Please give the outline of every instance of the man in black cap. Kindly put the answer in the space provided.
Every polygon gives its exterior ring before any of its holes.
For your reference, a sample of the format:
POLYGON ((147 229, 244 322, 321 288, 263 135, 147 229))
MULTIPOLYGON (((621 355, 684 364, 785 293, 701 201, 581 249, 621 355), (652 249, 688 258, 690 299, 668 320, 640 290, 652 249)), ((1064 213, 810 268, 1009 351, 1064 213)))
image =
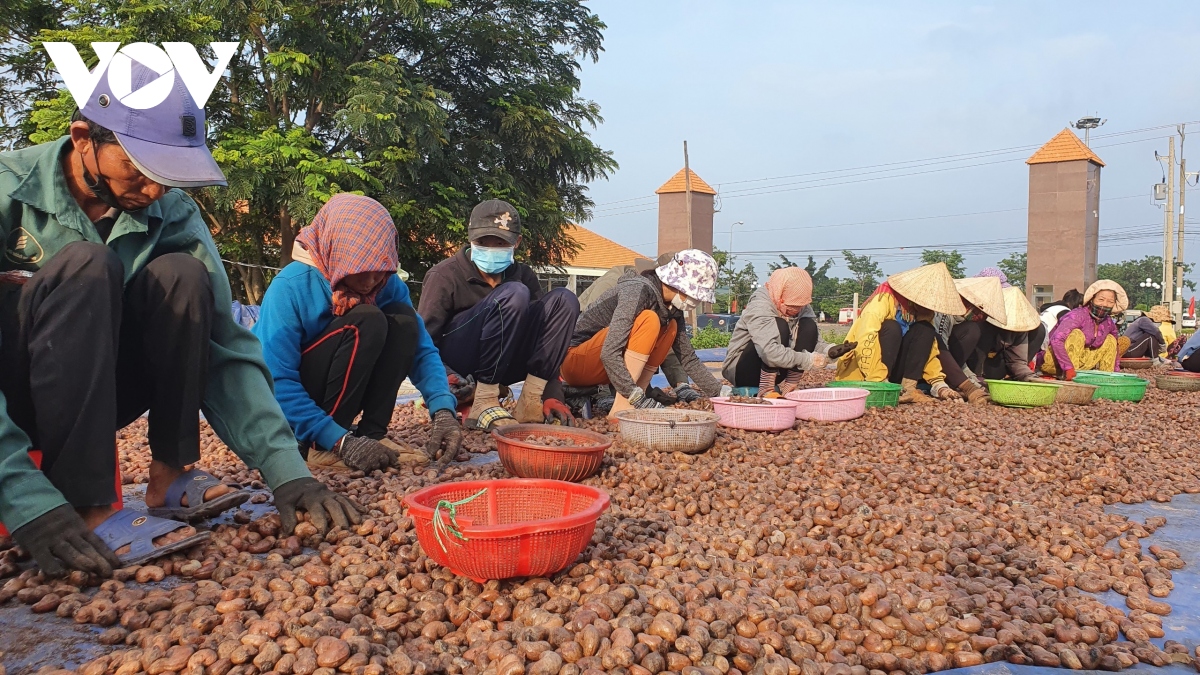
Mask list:
POLYGON ((468 225, 469 246, 430 269, 424 279, 418 310, 453 380, 471 377, 477 383, 471 408, 466 421, 467 428, 488 430, 497 425, 551 421, 570 422, 570 411, 563 402, 559 374, 580 311, 577 297, 564 287, 544 294, 534 271, 527 265, 515 262, 514 253, 521 241, 520 217, 513 205, 501 200, 488 200, 473 208, 468 225), (514 412, 511 416, 499 403, 500 386, 523 380, 524 384, 514 412))

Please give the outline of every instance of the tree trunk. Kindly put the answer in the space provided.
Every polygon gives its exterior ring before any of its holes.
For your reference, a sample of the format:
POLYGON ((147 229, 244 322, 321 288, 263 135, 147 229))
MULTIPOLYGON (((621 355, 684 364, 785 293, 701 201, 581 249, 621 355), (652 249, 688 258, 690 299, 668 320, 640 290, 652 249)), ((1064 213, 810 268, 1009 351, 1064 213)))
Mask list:
POLYGON ((280 207, 279 215, 281 238, 280 263, 280 267, 286 267, 292 260, 291 254, 295 238, 298 233, 287 206, 284 205, 280 207))

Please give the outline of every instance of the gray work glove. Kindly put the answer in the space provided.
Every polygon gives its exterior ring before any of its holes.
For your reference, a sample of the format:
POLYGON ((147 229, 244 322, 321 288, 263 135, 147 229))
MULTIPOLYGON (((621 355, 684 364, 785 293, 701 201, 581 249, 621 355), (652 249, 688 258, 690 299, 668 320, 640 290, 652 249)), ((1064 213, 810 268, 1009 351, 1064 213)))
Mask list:
POLYGON ((350 524, 357 524, 361 522, 360 510, 347 498, 331 491, 323 484, 310 476, 293 480, 283 484, 274 490, 274 503, 280 515, 282 535, 286 537, 293 533, 297 524, 297 510, 308 511, 311 521, 322 537, 327 531, 331 521, 335 527, 349 528, 350 524))
POLYGON ((12 532, 12 538, 26 551, 30 554, 41 570, 48 577, 62 576, 69 570, 79 570, 105 577, 111 576, 113 570, 123 567, 116 555, 86 524, 72 506, 63 504, 34 519, 12 532))
POLYGON ((826 355, 831 359, 835 360, 852 351, 856 348, 858 342, 846 342, 830 347, 826 355))
POLYGON ((432 420, 432 426, 425 450, 431 461, 437 461, 439 456, 446 460, 443 465, 448 464, 459 452, 462 442, 462 428, 456 415, 451 410, 441 409, 434 413, 432 420))
POLYGON ((348 434, 340 441, 336 452, 347 467, 369 473, 376 470, 384 470, 397 464, 398 454, 378 441, 368 438, 348 434))
POLYGON ((635 386, 628 397, 628 401, 634 408, 641 409, 660 409, 665 407, 661 403, 646 395, 644 391, 639 387, 635 386))
POLYGON ((702 394, 691 387, 690 384, 684 383, 674 388, 674 392, 680 401, 687 403, 695 402, 703 398, 702 394))

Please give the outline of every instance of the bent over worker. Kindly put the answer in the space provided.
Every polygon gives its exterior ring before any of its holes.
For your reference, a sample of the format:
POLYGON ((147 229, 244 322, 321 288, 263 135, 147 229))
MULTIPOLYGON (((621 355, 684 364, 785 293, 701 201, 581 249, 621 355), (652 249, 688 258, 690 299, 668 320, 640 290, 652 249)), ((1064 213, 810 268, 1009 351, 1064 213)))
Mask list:
MULTIPOLYGON (((631 265, 623 265, 614 267, 597 279, 579 295, 581 313, 585 311, 608 291, 616 286, 620 279, 630 272, 639 274, 651 271, 670 262, 678 252, 671 251, 660 254, 656 260, 638 259, 631 265)), ((676 389, 690 382, 675 353, 671 352, 666 357, 660 367, 662 373, 670 386, 676 389)), ((646 391, 647 395, 665 405, 673 405, 679 401, 690 402, 700 399, 701 395, 690 387, 681 392, 674 391, 668 392, 651 385, 646 391), (680 400, 679 393, 685 397, 680 400)), ((612 401, 612 395, 607 400, 612 401)))
POLYGON ((571 291, 562 287, 544 294, 535 273, 528 265, 515 262, 515 250, 521 243, 520 216, 514 206, 502 200, 488 200, 473 208, 468 225, 469 245, 425 273, 418 310, 454 381, 469 377, 477 383, 465 426, 470 429, 490 430, 493 426, 553 420, 568 423, 573 417, 564 402, 559 372, 579 314, 579 301, 571 291), (500 387, 524 381, 513 415, 500 405, 500 387))
MULTIPOLYGON (((307 509, 318 529, 360 521, 356 507, 314 480, 295 450, 295 440, 274 397, 258 341, 232 320, 230 286, 209 230, 193 200, 177 188, 224 184, 224 177, 205 146, 205 115, 179 82, 162 103, 149 110, 130 110, 114 95, 106 74, 62 139, 0 155, 0 234, 5 248, 0 267, 11 276, 29 276, 23 285, 0 284, 0 522, 48 576, 75 569, 107 576, 116 567, 135 564, 195 545, 208 537, 180 522, 120 508, 115 432, 148 411, 151 460, 145 501, 151 513, 184 520, 211 516, 249 497, 190 467, 200 459, 200 411, 232 451, 261 475, 273 491, 285 534, 295 528, 297 509, 307 509)), ((135 90, 160 76, 135 62, 130 76, 135 90)))
POLYGON ((933 400, 918 389, 918 384, 924 380, 937 398, 946 400, 962 398, 955 390, 945 383, 945 375, 940 364, 936 330, 931 323, 936 311, 953 317, 968 313, 944 263, 935 263, 892 275, 869 297, 847 335, 844 344, 830 348, 829 357, 838 358, 836 380, 889 381, 902 386, 900 403, 925 403, 933 400))
POLYGON ((760 396, 776 396, 789 393, 797 388, 805 371, 824 367, 827 362, 825 353, 817 351, 819 335, 815 312, 811 309, 813 281, 805 269, 797 267, 783 267, 773 272, 766 284, 752 295, 732 335, 723 368, 723 376, 736 387, 758 387, 760 396))
POLYGON ((378 201, 362 195, 335 194, 296 237, 291 262, 274 278, 264 297, 259 319, 252 331, 263 341, 264 358, 275 380, 276 396, 300 444, 300 450, 311 466, 358 469, 368 472, 402 463, 421 463, 444 452, 453 458, 461 444, 461 430, 441 359, 410 301, 408 288, 398 275, 397 230, 387 210, 378 201), (432 417, 431 435, 424 454, 385 438, 401 383, 409 376, 423 397, 432 417))
MULTIPOLYGON (((713 397, 720 393, 721 386, 695 354, 685 330, 683 313, 694 308, 701 302, 712 302, 715 295, 717 264, 711 256, 697 249, 680 251, 668 264, 640 274, 631 273, 624 276, 614 289, 608 291, 581 316, 562 369, 563 380, 572 386, 579 387, 611 383, 616 390, 616 399, 609 413, 610 419, 618 412, 632 408, 660 408, 664 405, 645 394, 652 376, 670 351, 677 355, 685 371, 703 393, 713 397)), ((691 389, 689 384, 680 384, 675 390, 691 389)))

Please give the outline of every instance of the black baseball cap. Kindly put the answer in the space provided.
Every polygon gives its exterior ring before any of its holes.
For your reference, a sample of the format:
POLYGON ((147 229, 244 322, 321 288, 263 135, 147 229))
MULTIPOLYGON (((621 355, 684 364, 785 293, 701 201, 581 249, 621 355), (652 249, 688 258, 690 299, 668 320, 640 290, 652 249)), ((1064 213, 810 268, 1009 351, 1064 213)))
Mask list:
POLYGON ((515 207, 506 201, 493 199, 485 201, 476 206, 471 212, 468 229, 468 237, 471 242, 487 236, 495 236, 501 238, 510 245, 515 245, 521 234, 520 217, 515 207))

